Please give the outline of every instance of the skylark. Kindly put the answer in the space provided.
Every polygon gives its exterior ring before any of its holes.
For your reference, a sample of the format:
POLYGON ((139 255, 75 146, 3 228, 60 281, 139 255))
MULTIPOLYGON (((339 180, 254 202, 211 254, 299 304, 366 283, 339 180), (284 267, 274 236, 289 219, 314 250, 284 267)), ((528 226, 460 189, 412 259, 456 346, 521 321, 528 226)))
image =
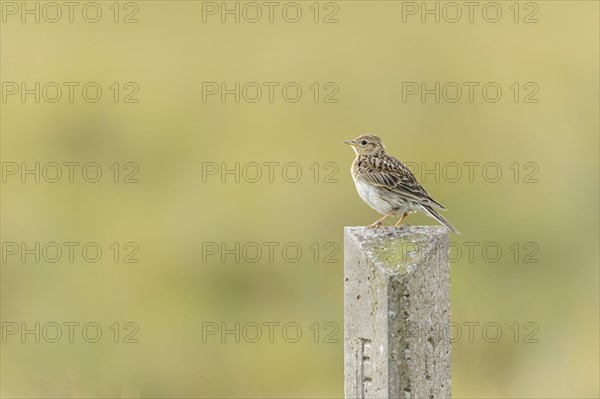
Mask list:
POLYGON ((385 216, 367 227, 379 227, 386 218, 392 215, 402 215, 394 227, 398 227, 409 213, 420 211, 434 218, 451 231, 460 234, 451 223, 439 214, 434 208, 446 210, 446 208, 434 200, 430 196, 417 180, 415 176, 407 166, 393 156, 388 155, 381 139, 374 135, 362 135, 353 140, 344 141, 353 147, 356 157, 352 164, 351 173, 360 197, 371 207, 385 216))

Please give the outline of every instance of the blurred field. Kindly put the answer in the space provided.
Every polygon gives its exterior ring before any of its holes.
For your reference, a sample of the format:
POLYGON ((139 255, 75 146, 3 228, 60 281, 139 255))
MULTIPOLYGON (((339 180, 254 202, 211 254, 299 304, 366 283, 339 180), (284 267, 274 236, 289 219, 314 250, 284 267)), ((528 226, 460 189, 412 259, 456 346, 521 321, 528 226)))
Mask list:
MULTIPOLYGON (((1 345, 0 394, 6 398, 51 397, 343 397, 343 226, 369 224, 379 217, 357 197, 349 172, 354 153, 341 142, 367 132, 382 136, 390 152, 403 160, 432 168, 436 162, 462 164, 463 177, 455 182, 425 174, 424 187, 450 210, 445 215, 463 234, 452 238, 464 252, 452 265, 452 318, 463 330, 453 349, 453 396, 457 398, 595 398, 599 396, 599 217, 598 213, 599 49, 598 2, 540 1, 535 24, 514 23, 510 2, 501 2, 504 17, 497 23, 474 21, 420 23, 418 14, 402 23, 402 2, 337 1, 336 23, 321 23, 333 9, 320 4, 319 24, 313 21, 312 2, 299 2, 304 14, 299 23, 288 23, 276 13, 274 21, 219 23, 219 14, 202 21, 202 1, 141 1, 133 24, 113 23, 112 2, 100 2, 104 13, 100 22, 23 23, 5 12, 0 32, 1 82, 98 82, 104 97, 96 103, 60 100, 57 104, 9 95, 0 105, 2 163, 97 162, 102 166, 102 181, 21 182, 19 176, 7 176, 1 191, 1 242, 98 242, 105 251, 100 262, 21 262, 19 255, 4 258, 0 274, 2 323, 99 322, 103 339, 91 344, 77 336, 74 342, 21 342, 19 335, 5 337, 1 345), (496 82, 503 88, 502 98, 494 103, 481 99, 438 102, 412 95, 403 103, 403 82, 496 82), (298 82, 304 96, 296 103, 284 101, 280 89, 272 104, 265 97, 255 103, 211 96, 203 103, 203 82, 280 82, 298 82), (215 335, 202 338, 203 325, 246 323, 280 323, 272 343, 264 336, 256 343, 215 335), (265 175, 258 181, 202 174, 208 164, 279 162, 272 184, 265 175), (206 257, 206 243, 227 245, 278 242, 273 263, 268 261, 266 249, 256 263, 217 255, 206 257), (464 162, 498 163, 503 178, 490 184, 477 168, 472 183, 465 174, 464 162), (114 183, 110 164, 139 164, 138 184, 114 183), (298 323, 303 334, 296 344, 284 340, 280 329, 287 323, 298 323), (503 336, 494 344, 482 339, 482 325, 498 322, 503 336), (292 161, 301 166, 302 179, 290 184, 279 172, 292 161), (304 252, 296 264, 280 253, 285 243, 296 243, 304 252), (137 243, 139 263, 123 263, 126 242, 137 243), (123 343, 126 322, 136 322, 138 343, 123 343), (494 264, 481 250, 488 242, 501 247, 502 254, 494 264), (138 103, 123 103, 127 81, 136 83, 138 103), (536 103, 524 103, 527 81, 537 84, 536 103), (513 102, 512 82, 520 82, 519 102, 513 102), (472 343, 468 338, 468 324, 479 323, 472 343), (119 81, 119 102, 115 103, 110 85, 119 81), (337 103, 322 102, 335 86, 337 103), (109 326, 120 322, 119 344, 109 326), (119 241, 118 263, 108 247, 119 241), (313 82, 319 83, 318 103, 314 101, 313 82), (473 259, 467 257, 470 243, 476 243, 473 259)), ((435 224, 422 214, 407 218, 409 224, 435 224)), ((121 3, 120 21, 133 10, 121 3)), ((520 21, 532 10, 521 8, 520 21)))

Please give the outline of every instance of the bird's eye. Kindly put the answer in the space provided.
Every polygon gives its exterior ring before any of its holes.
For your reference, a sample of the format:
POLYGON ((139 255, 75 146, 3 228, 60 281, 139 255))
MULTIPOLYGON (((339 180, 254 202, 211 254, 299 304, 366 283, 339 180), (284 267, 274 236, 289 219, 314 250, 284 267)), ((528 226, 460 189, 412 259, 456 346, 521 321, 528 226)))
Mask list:
POLYGON ((367 143, 366 139, 365 141, 364 139, 361 143, 362 145, 366 145, 367 143))

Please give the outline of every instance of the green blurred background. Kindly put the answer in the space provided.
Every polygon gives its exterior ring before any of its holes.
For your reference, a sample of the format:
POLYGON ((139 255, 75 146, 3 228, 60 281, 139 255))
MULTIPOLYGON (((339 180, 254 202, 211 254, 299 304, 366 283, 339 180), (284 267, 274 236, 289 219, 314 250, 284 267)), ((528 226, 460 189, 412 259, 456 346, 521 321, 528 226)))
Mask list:
MULTIPOLYGON (((478 7, 473 22, 419 21, 419 14, 403 19, 402 1, 350 1, 317 4, 320 22, 314 23, 314 2, 298 2, 304 14, 298 23, 285 22, 278 7, 270 24, 265 14, 260 22, 221 23, 217 14, 202 22, 202 1, 145 1, 117 4, 120 23, 114 23, 114 2, 99 2, 104 14, 98 23, 87 23, 76 8, 74 22, 25 22, 4 10, 1 31, 1 81, 5 82, 97 82, 104 89, 101 101, 85 103, 77 90, 73 104, 64 97, 57 104, 9 95, 1 104, 1 155, 3 163, 96 162, 102 166, 102 181, 91 185, 76 175, 75 183, 22 182, 19 176, 6 176, 1 195, 2 242, 98 242, 104 251, 100 261, 22 262, 18 256, 7 256, 1 268, 1 316, 4 331, 10 323, 99 323, 104 333, 99 343, 88 343, 76 334, 74 342, 33 342, 33 337, 7 336, 1 344, 1 396, 7 397, 343 397, 343 226, 366 225, 380 217, 357 197, 349 171, 354 153, 341 142, 366 132, 381 135, 389 151, 404 161, 428 165, 471 162, 500 164, 503 175, 496 184, 484 180, 479 167, 471 183, 465 175, 457 182, 419 175, 430 193, 450 210, 445 214, 463 234, 452 237, 463 256, 452 263, 452 319, 463 331, 453 346, 453 395, 458 398, 599 397, 599 292, 598 255, 599 9, 597 1, 540 1, 531 6, 519 2, 519 23, 514 23, 514 2, 499 2, 504 15, 498 23, 485 22, 478 7), (484 102, 478 89, 473 104, 464 97, 458 103, 421 101, 418 95, 402 101, 402 82, 498 82, 504 93, 497 103, 484 102), (298 82, 304 91, 300 102, 287 103, 276 89, 274 103, 268 102, 266 90, 258 103, 222 101, 216 95, 203 102, 202 82, 281 82, 298 82), (285 182, 278 167, 272 183, 265 177, 255 183, 202 175, 208 162, 244 165, 251 162, 299 163, 303 174, 298 183, 285 182), (271 263, 266 253, 255 263, 202 255, 204 243, 281 242, 271 263), (231 329, 234 324, 280 322, 272 343, 264 336, 255 344, 231 335, 202 337, 203 325, 226 322, 231 329), (113 183, 110 164, 134 162, 140 167, 135 184, 113 183), (138 343, 113 343, 113 323, 136 322, 138 343), (537 103, 513 102, 512 82, 538 84, 537 103), (284 260, 280 249, 287 242, 297 242, 304 254, 295 264, 284 260), (281 326, 293 322, 302 327, 302 338, 294 344, 282 339, 281 326), (482 338, 482 325, 497 322, 503 335, 495 344, 482 338), (487 261, 480 248, 491 241, 504 251, 497 263, 487 261), (122 263, 125 242, 137 242, 139 263, 122 263), (137 103, 123 103, 126 82, 138 84, 137 103), (336 103, 324 103, 327 81, 337 85, 336 103), (527 161, 537 164, 536 182, 525 183, 527 161), (527 322, 535 323, 537 343, 525 341, 527 322), (117 241, 121 247, 119 262, 114 262, 109 246, 117 241), (114 103, 110 86, 117 81, 121 88, 119 102, 114 103), (469 343, 468 323, 481 323, 469 343), (538 24, 521 21, 535 10, 538 24), (133 11, 139 23, 121 23, 133 11), (319 81, 319 102, 309 87, 319 81), (533 247, 537 263, 524 262, 533 247), (517 183, 510 165, 520 163, 517 183), (469 261, 467 245, 479 244, 469 261), (319 341, 314 343, 314 323, 319 323, 319 341), (333 12, 338 23, 322 23, 333 12), (338 247, 329 264, 324 256, 338 247), (315 161, 321 174, 314 182, 315 161), (515 262, 514 242, 521 249, 515 262), (335 182, 324 182, 330 171, 335 182)), ((412 215, 407 224, 435 224, 424 215, 412 215)))

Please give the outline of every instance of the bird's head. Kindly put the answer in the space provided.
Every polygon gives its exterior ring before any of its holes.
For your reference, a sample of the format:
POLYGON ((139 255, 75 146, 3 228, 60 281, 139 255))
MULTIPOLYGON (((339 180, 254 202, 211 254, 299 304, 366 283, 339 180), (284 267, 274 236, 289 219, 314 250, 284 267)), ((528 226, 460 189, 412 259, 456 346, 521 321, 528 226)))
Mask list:
POLYGON ((372 155, 385 152, 385 148, 383 144, 381 139, 377 136, 373 135, 362 135, 352 140, 343 141, 343 142, 352 146, 357 155, 372 155))

